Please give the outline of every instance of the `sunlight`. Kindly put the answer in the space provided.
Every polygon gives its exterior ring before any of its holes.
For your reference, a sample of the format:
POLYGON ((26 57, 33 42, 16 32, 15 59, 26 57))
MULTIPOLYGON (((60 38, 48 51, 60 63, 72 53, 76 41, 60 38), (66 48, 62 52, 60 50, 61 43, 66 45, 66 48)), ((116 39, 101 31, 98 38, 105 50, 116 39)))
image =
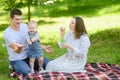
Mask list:
POLYGON ((0 38, 3 38, 3 31, 1 31, 0 34, 0 38))
MULTIPOLYGON (((120 21, 117 19, 120 19, 120 15, 118 14, 110 14, 112 15, 107 14, 105 15, 104 15, 97 17, 93 17, 87 18, 89 17, 83 17, 84 21, 85 21, 85 25, 88 32, 89 33, 91 34, 101 30, 106 30, 104 29, 112 28, 116 27, 120 25, 120 21)), ((47 17, 49 18, 43 18, 39 19, 42 20, 46 22, 45 24, 40 24, 39 27, 40 25, 39 31, 42 32, 47 32, 45 33, 50 32, 52 31, 53 32, 58 32, 59 31, 59 27, 63 26, 67 27, 66 28, 67 31, 69 29, 69 25, 70 21, 72 18, 73 17, 63 17, 55 18, 51 18, 47 17), (49 24, 49 21, 55 22, 50 24, 49 24)))
POLYGON ((101 15, 106 13, 110 13, 110 14, 115 12, 119 12, 120 8, 120 5, 112 5, 110 6, 102 9, 97 13, 101 15))
POLYGON ((98 17, 87 18, 83 19, 85 20, 86 27, 89 33, 93 33, 98 31, 107 29, 110 28, 108 29, 116 27, 120 25, 120 21, 117 19, 120 19, 120 15, 118 14, 112 14, 110 15, 105 15, 98 17))
POLYGON ((50 0, 43 3, 46 5, 55 3, 54 2, 54 0, 50 0))

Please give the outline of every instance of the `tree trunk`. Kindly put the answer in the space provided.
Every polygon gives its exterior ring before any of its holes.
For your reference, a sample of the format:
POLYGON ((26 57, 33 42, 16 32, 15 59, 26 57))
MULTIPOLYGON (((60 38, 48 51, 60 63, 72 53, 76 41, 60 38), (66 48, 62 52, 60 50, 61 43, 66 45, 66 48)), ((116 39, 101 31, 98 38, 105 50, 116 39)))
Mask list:
POLYGON ((29 22, 31 17, 30 14, 30 1, 32 0, 28 0, 28 20, 29 22))
POLYGON ((20 3, 22 3, 22 0, 20 0, 20 3))

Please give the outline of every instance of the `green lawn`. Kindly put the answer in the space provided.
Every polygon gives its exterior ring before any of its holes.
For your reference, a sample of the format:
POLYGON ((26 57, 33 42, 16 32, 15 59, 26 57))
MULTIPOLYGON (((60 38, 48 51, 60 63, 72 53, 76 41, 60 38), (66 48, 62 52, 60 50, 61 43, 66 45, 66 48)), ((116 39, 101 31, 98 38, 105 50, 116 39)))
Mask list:
MULTIPOLYGON (((88 63, 94 63, 98 62, 107 63, 116 64, 120 65, 120 49, 119 51, 120 45, 120 14, 120 1, 118 0, 78 0, 78 2, 77 2, 73 0, 65 0, 63 3, 62 0, 60 1, 62 2, 55 2, 54 4, 46 5, 42 5, 39 7, 31 7, 31 19, 37 20, 39 24, 39 28, 38 30, 40 34, 41 38, 41 43, 45 44, 46 45, 51 45, 54 50, 53 51, 51 54, 46 54, 48 53, 44 52, 44 55, 50 59, 54 59, 62 55, 67 51, 64 49, 61 50, 58 46, 57 43, 59 40, 59 28, 60 26, 64 26, 66 27, 66 31, 68 31, 68 26, 70 21, 73 16, 82 16, 85 22, 86 28, 90 37, 91 42, 91 46, 88 53, 88 63), (72 3, 73 4, 68 4, 68 3, 72 3), (90 2, 93 1, 92 3, 90 2)), ((16 80, 14 79, 10 79, 6 76, 10 73, 10 70, 8 68, 9 63, 8 58, 7 52, 4 39, 3 38, 3 32, 5 29, 9 24, 9 15, 8 11, 4 11, 1 7, 0 9, 1 10, 0 15, 0 45, 1 43, 0 50, 0 80, 16 80)), ((27 22, 27 8, 25 7, 20 9, 23 11, 23 16, 24 22, 27 22)))

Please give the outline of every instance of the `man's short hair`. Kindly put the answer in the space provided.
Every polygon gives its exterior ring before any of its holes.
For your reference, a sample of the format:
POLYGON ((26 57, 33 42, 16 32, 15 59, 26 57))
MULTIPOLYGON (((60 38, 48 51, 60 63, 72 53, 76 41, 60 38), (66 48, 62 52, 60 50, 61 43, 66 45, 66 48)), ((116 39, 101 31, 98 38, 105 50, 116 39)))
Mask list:
POLYGON ((10 17, 13 18, 14 18, 15 15, 22 15, 22 13, 20 9, 15 9, 17 8, 13 9, 12 9, 10 13, 10 17))

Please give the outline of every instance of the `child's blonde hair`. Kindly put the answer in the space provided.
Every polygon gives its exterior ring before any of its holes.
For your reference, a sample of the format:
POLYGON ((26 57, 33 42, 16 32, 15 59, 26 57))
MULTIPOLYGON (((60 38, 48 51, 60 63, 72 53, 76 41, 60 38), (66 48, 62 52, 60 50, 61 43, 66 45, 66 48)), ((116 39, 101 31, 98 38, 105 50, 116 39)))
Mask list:
POLYGON ((31 19, 28 23, 28 27, 32 26, 37 27, 38 25, 36 21, 32 20, 31 19))

